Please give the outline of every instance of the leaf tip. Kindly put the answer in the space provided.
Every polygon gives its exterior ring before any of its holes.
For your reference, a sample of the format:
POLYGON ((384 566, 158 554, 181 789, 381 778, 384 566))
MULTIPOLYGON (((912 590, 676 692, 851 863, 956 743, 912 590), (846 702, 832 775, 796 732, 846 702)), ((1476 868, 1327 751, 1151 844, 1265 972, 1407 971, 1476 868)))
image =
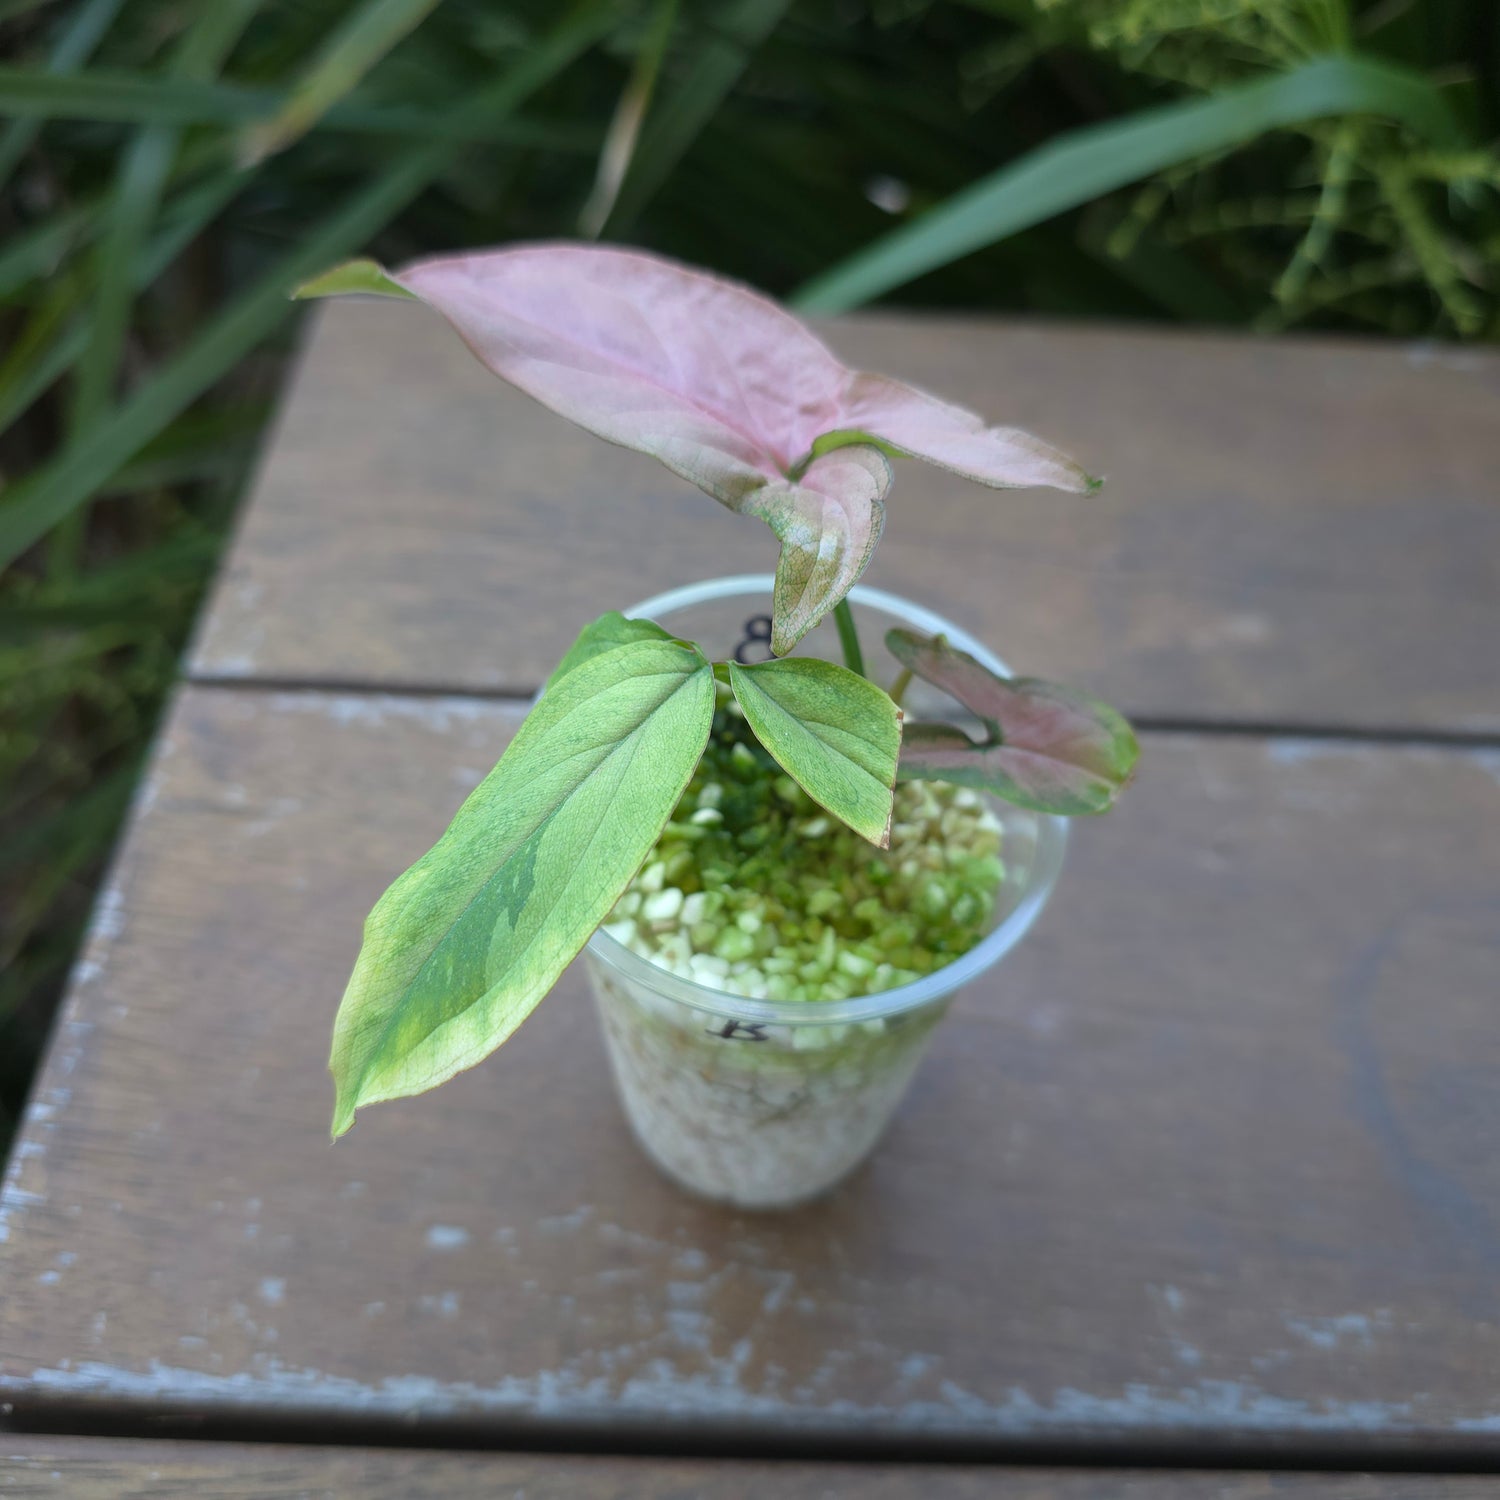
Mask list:
POLYGON ((362 293, 408 300, 418 300, 415 295, 399 283, 376 262, 368 258, 357 258, 342 263, 294 287, 289 295, 291 300, 309 300, 318 298, 362 293))
POLYGON ((810 625, 798 629, 782 614, 773 611, 773 628, 770 647, 773 657, 780 658, 788 656, 811 627, 810 625))
POLYGON ((330 1066, 330 1072, 334 1078, 336 1098, 330 1128, 330 1141, 335 1142, 347 1133, 354 1123, 356 1112, 360 1102, 355 1089, 349 1087, 330 1066))
POLYGON ((887 649, 904 668, 910 669, 911 665, 910 656, 921 643, 922 638, 904 627, 893 627, 887 630, 884 638, 887 649))

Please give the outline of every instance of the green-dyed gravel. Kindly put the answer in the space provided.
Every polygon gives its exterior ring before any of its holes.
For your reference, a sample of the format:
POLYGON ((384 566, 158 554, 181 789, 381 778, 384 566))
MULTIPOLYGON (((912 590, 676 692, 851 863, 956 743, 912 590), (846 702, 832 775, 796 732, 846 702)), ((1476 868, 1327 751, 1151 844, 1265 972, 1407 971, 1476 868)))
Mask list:
POLYGON ((886 991, 939 969, 975 945, 989 928, 1002 875, 999 823, 975 792, 941 783, 904 783, 897 787, 890 850, 879 851, 814 804, 760 747, 733 705, 719 708, 706 754, 656 846, 603 928, 632 951, 677 974, 729 992, 771 1000, 833 1000, 886 991))

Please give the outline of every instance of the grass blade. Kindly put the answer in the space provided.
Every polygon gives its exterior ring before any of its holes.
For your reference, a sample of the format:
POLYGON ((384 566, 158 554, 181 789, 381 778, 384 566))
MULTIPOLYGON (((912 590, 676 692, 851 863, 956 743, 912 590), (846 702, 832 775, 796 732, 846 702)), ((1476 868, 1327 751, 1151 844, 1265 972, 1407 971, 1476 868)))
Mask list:
MULTIPOLYGON (((65 74, 87 61, 114 19, 124 0, 89 0, 77 12, 60 39, 46 65, 46 73, 65 74)), ((30 148, 40 128, 40 123, 32 119, 14 119, 0 138, 0 188, 4 187, 15 168, 30 148)))
POLYGON ((32 279, 51 275, 84 234, 94 209, 93 205, 80 204, 54 214, 50 219, 12 235, 9 245, 0 254, 0 298, 6 297, 32 279))
POLYGON ((652 98, 662 59, 669 42, 678 7, 678 0, 658 0, 652 25, 619 101, 602 146, 594 186, 579 215, 579 232, 589 238, 597 238, 607 221, 634 156, 641 126, 652 98))
MULTIPOLYGON (((0 112, 31 122, 58 119, 105 123, 238 127, 248 124, 285 105, 289 96, 283 91, 251 88, 233 84, 100 69, 61 78, 18 67, 0 66, 0 112)), ((365 104, 351 99, 334 105, 319 123, 320 129, 427 139, 456 132, 466 139, 575 151, 597 149, 599 131, 589 124, 477 118, 461 123, 446 121, 443 112, 418 106, 365 104)))
POLYGON ((90 424, 109 403, 127 330, 136 283, 136 262, 159 205, 161 193, 176 152, 177 132, 166 127, 147 127, 126 152, 120 162, 112 204, 107 213, 105 230, 93 254, 92 280, 94 291, 88 326, 89 336, 73 393, 71 428, 75 433, 90 424))
POLYGON ((23 123, 65 119, 99 122, 182 125, 204 124, 237 125, 278 102, 282 96, 268 92, 197 81, 99 69, 71 76, 55 76, 18 67, 4 67, 0 69, 0 108, 23 123))
MULTIPOLYGON (((0 299, 10 299, 32 279, 53 276, 66 257, 84 247, 103 231, 111 195, 106 192, 84 198, 69 208, 56 212, 48 219, 14 235, 9 246, 0 252, 0 299)), ((196 140, 183 150, 172 175, 174 180, 190 180, 223 156, 223 146, 215 139, 196 140)), ((185 207, 205 185, 200 181, 173 202, 185 207)))
MULTIPOLYGON (((111 833, 128 805, 129 797, 140 772, 140 759, 133 757, 128 763, 103 776, 81 797, 66 803, 14 833, 0 850, 0 874, 6 874, 44 854, 81 843, 96 849, 107 847, 107 835, 111 833)), ((45 906, 45 902, 32 902, 36 906, 45 906)))
POLYGON ((910 224, 892 232, 803 286, 792 300, 804 312, 830 314, 851 309, 976 250, 1146 176, 1207 153, 1231 148, 1272 129, 1334 115, 1369 113, 1396 119, 1438 143, 1455 144, 1462 135, 1439 91, 1423 77, 1408 70, 1357 57, 1325 57, 1281 75, 1228 90, 1210 98, 1168 105, 1064 134, 993 173, 910 224))
POLYGON ((76 317, 58 331, 56 324, 61 313, 76 300, 76 285, 70 280, 63 283, 60 296, 55 294, 40 301, 28 324, 0 366, 0 434, 73 365, 87 342, 86 325, 76 317))
MULTIPOLYGON (((82 315, 64 327, 42 353, 18 347, 0 368, 0 433, 72 367, 88 346, 91 329, 82 315)), ((133 285, 138 290, 151 283, 216 216, 245 183, 245 174, 233 170, 194 186, 172 202, 165 223, 135 268, 133 285)))
POLYGON ((684 79, 665 100, 659 113, 644 126, 640 143, 603 232, 610 234, 622 232, 658 191, 742 75, 752 54, 774 29, 789 6, 789 0, 736 0, 728 6, 715 32, 693 60, 684 79))
POLYGON ((280 324, 293 308, 288 299, 291 289, 368 240, 424 190, 445 165, 474 117, 510 111, 567 65, 604 32, 614 17, 607 0, 586 0, 496 82, 450 112, 454 130, 433 143, 408 148, 392 166, 314 227, 299 247, 287 254, 126 400, 44 466, 0 496, 0 567, 6 566, 110 479, 114 472, 280 324))
POLYGON ((439 0, 367 0, 345 16, 274 117, 253 126, 244 133, 239 151, 245 165, 254 164, 292 144, 360 83, 368 71, 431 12, 439 0))
MULTIPOLYGON (((142 129, 121 159, 103 234, 93 256, 94 299, 69 413, 69 433, 75 437, 87 430, 111 402, 136 293, 146 280, 138 272, 138 263, 179 150, 181 131, 156 124, 142 129)), ((260 0, 224 0, 200 12, 185 36, 168 70, 169 77, 205 79, 215 77, 260 5, 260 0)), ((54 576, 74 573, 83 548, 86 507, 80 507, 61 524, 49 543, 49 568, 54 576)))

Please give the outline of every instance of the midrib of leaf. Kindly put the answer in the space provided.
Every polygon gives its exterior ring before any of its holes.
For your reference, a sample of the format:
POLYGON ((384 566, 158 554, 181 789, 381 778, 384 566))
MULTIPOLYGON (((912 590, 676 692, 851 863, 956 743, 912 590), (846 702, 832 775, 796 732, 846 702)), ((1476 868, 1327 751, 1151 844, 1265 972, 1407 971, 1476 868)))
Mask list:
MULTIPOLYGON (((723 414, 702 403, 689 391, 680 391, 645 373, 625 362, 612 353, 603 353, 602 361, 611 365, 618 371, 651 389, 684 403, 697 412, 726 428, 762 454, 770 453, 770 448, 764 440, 745 431, 723 414)), ((536 330, 550 339, 556 337, 555 330, 513 313, 514 321, 536 330)), ((785 478, 778 467, 773 474, 763 474, 766 483, 785 478)), ((586 352, 594 357, 599 357, 600 352, 586 347, 586 352)))
MULTIPOLYGON (((554 900, 547 905, 535 924, 539 931, 513 956, 507 968, 512 970, 522 967, 522 959, 535 948, 547 915, 560 904, 562 896, 573 889, 585 868, 603 829, 600 821, 590 834, 587 845, 575 857, 573 868, 554 900)), ((635 762, 645 728, 644 724, 624 741, 618 742, 618 749, 630 751, 623 764, 619 764, 617 755, 612 753, 603 760, 593 775, 600 775, 610 768, 614 768, 613 783, 608 795, 612 796, 627 777, 635 762)), ((560 806, 542 822, 527 842, 540 841, 560 810, 560 806)), ((659 705, 658 710, 665 707, 692 679, 685 679, 683 685, 659 705)), ((493 985, 486 995, 493 993, 493 985)))
POLYGON ((1051 768, 1061 767, 1089 778, 1092 782, 1108 789, 1109 783, 1107 778, 1091 768, 1046 752, 1009 743, 975 746, 980 754, 995 754, 1009 760, 1051 768))
MULTIPOLYGON (((615 774, 614 785, 617 789, 633 765, 640 741, 654 717, 697 680, 702 667, 686 673, 659 672, 630 679, 631 683, 643 683, 653 677, 678 677, 678 685, 642 712, 641 723, 624 738, 596 748, 604 750, 590 770, 579 776, 553 806, 513 840, 502 861, 458 912, 435 943, 430 954, 392 1002, 390 1012, 357 1077, 348 1086, 349 1094, 356 1095, 378 1065, 383 1051, 401 1019, 414 991, 442 956, 443 944, 528 845, 539 839, 576 793, 628 749, 629 756, 615 774)), ((486 1002, 498 986, 492 985, 462 1008, 446 1016, 423 1034, 419 1046, 428 1043, 446 1027, 464 1018, 475 1006, 486 1002)), ((558 894, 571 889, 586 863, 581 857, 558 894)), ((546 730, 548 734, 591 705, 584 701, 546 730)), ((533 949, 538 938, 533 937, 507 967, 517 969, 519 957, 533 949)), ((587 846, 591 851, 600 831, 596 826, 587 846)), ((577 752, 569 761, 595 752, 591 750, 577 752)), ((545 910, 554 910, 558 904, 556 899, 545 910)))
POLYGON ((813 739, 829 753, 839 755, 863 777, 883 794, 890 790, 883 781, 837 746, 830 744, 820 736, 811 732, 809 726, 813 724, 845 734, 859 743, 869 745, 871 749, 879 749, 876 741, 820 719, 805 719, 788 711, 772 696, 756 683, 755 690, 762 704, 767 705, 778 716, 780 721, 806 730, 813 739))
MULTIPOLYGON (((841 739, 848 739, 867 746, 878 752, 880 743, 871 736, 860 734, 839 723, 809 715, 796 721, 808 727, 816 726, 841 739)), ((796 717, 786 713, 785 709, 780 711, 788 717, 796 717)), ((875 781, 880 779, 872 776, 875 781)))
MULTIPOLYGON (((661 710, 692 680, 696 672, 643 672, 630 679, 631 684, 642 684, 654 678, 681 678, 678 684, 644 710, 647 719, 661 710)), ((583 747, 560 760, 554 760, 550 769, 556 769, 587 756, 603 753, 599 760, 595 760, 595 766, 602 765, 612 751, 625 744, 624 739, 610 739, 597 744, 583 747)), ((546 733, 552 735, 575 714, 589 714, 595 706, 590 703, 580 703, 567 711, 555 724, 547 726, 546 733)), ((645 730, 645 723, 641 723, 629 731, 632 736, 645 730)), ((575 784, 582 784, 593 771, 584 771, 575 784)), ((517 793, 530 784, 523 781, 516 787, 517 793)), ((602 651, 597 655, 608 655, 602 651)))
MULTIPOLYGON (((678 678, 677 684, 647 708, 642 707, 642 722, 624 738, 583 748, 554 763, 560 769, 580 760, 589 760, 588 767, 570 779, 554 805, 530 824, 515 832, 509 848, 497 868, 476 890, 434 944, 434 951, 402 990, 402 1001, 407 998, 447 937, 488 890, 521 848, 549 824, 566 805, 569 799, 623 748, 634 743, 647 727, 651 719, 671 702, 698 674, 666 672, 646 674, 630 679, 631 684, 648 682, 651 677, 678 678)), ((574 707, 544 731, 550 737, 571 719, 596 707, 594 702, 584 702, 574 707)), ((403 916, 409 907, 409 902, 390 917, 393 921, 403 916)))

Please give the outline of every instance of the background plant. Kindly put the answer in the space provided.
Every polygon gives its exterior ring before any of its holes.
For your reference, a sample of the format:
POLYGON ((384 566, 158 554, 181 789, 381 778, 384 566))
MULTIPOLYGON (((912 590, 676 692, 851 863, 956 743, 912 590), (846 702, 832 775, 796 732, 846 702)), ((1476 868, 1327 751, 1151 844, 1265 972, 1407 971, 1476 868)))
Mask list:
POLYGON ((16 1111, 88 904, 292 344, 291 285, 358 248, 398 263, 429 249, 583 232, 650 245, 828 310, 895 293, 902 302, 1064 314, 1494 338, 1500 238, 1500 171, 1495 154, 1500 14, 1484 0, 1262 3, 1227 0, 879 0, 642 0, 639 4, 466 0, 0 0, 0 265, 0 900, 0 1132, 16 1111))

